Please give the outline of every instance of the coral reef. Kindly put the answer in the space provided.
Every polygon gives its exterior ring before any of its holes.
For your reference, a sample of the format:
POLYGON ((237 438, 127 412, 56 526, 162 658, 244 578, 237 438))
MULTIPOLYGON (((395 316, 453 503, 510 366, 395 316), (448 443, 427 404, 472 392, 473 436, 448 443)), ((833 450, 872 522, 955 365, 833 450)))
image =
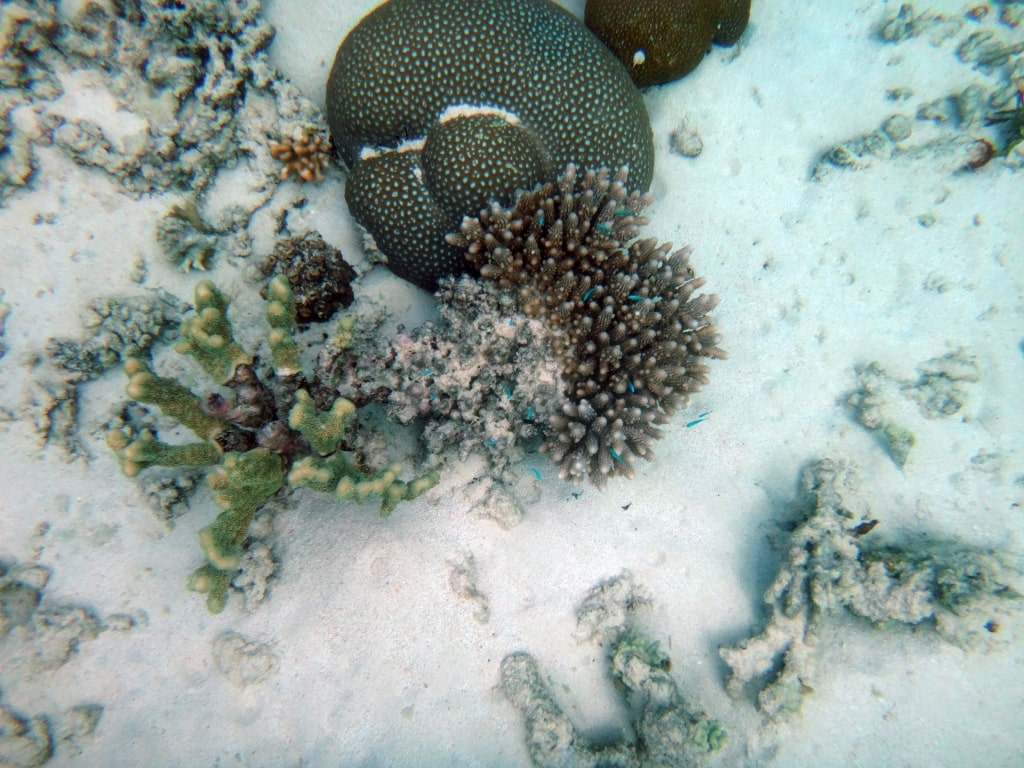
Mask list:
POLYGON ((305 126, 279 141, 271 141, 268 146, 271 156, 285 164, 279 176, 282 181, 294 175, 296 180, 304 182, 319 182, 323 180, 323 172, 328 169, 331 148, 330 139, 312 127, 305 126))
MULTIPOLYGON (((241 136, 233 116, 260 93, 275 98, 275 85, 264 52, 274 33, 259 17, 259 3, 228 4, 202 1, 179 6, 150 0, 128 4, 88 3, 64 18, 52 3, 22 0, 3 11, 11 37, 3 56, 5 67, 0 75, 15 105, 30 104, 32 118, 23 115, 23 127, 14 140, 32 144, 54 143, 82 163, 98 166, 120 179, 127 188, 140 192, 169 186, 202 190, 223 163, 238 155, 241 136), (67 72, 90 73, 89 87, 101 86, 122 103, 146 115, 142 119, 124 120, 118 126, 81 119, 56 102, 63 91, 62 76, 67 72)), ((15 183, 28 181, 23 171, 20 179, 4 179, 15 183)))
POLYGON ((189 588, 207 595, 207 608, 216 613, 224 608, 233 580, 240 575, 244 546, 255 512, 280 488, 304 486, 360 501, 372 495, 381 496, 381 513, 387 516, 398 502, 420 495, 437 483, 438 475, 431 471, 407 483, 399 480, 400 468, 396 463, 379 472, 370 471, 348 455, 347 431, 355 406, 343 398, 333 399, 326 413, 319 411, 305 388, 317 386, 302 375, 298 346, 294 339, 295 302, 287 279, 280 275, 270 282, 267 310, 271 369, 258 372, 254 357, 233 340, 227 298, 209 281, 200 282, 195 289, 195 311, 182 322, 176 352, 192 357, 208 376, 231 393, 229 397, 216 392, 203 401, 174 379, 159 377, 145 360, 134 358, 124 364, 129 380, 126 391, 131 400, 152 405, 200 439, 188 444, 167 444, 150 428, 138 430, 129 425, 107 432, 107 444, 116 452, 125 475, 133 476, 151 466, 178 467, 212 467, 205 477, 222 512, 199 533, 200 544, 207 561, 190 576, 189 588))
POLYGON ((540 319, 548 331, 549 348, 562 369, 559 412, 548 418, 542 448, 559 467, 560 476, 576 483, 587 477, 600 488, 614 475, 633 476, 633 460, 653 456, 651 444, 663 434, 659 427, 707 381, 707 368, 700 359, 725 357, 709 313, 717 303, 717 296, 696 294, 705 283, 690 267, 688 247, 671 253, 671 244, 658 245, 654 239, 638 239, 639 227, 647 222, 641 213, 650 198, 627 188, 627 169, 613 176, 606 170, 581 174, 571 165, 559 181, 522 194, 511 210, 494 204, 475 219, 465 218, 459 234, 449 236, 492 286, 513 296, 517 309, 528 317, 540 319))
POLYGON ((879 520, 868 516, 868 508, 854 489, 849 467, 825 459, 806 468, 801 480, 802 490, 815 505, 789 536, 781 567, 764 597, 771 613, 763 631, 734 648, 721 648, 720 655, 731 670, 727 687, 730 694, 740 697, 749 685, 757 691, 757 706, 767 718, 784 718, 798 711, 805 696, 812 691, 819 652, 815 641, 826 623, 844 615, 864 619, 879 627, 902 626, 930 626, 943 640, 969 647, 1015 639, 1011 619, 1020 613, 1024 592, 1020 557, 940 541, 918 540, 905 546, 877 544, 873 533, 879 520))
MULTIPOLYGON (((274 34, 255 0, 231 3, 202 0, 170 4, 156 0, 129 2, 83 2, 60 5, 40 0, 21 0, 0 6, 0 24, 5 32, 1 39, 0 82, 5 87, 0 104, 0 201, 32 183, 44 152, 62 153, 76 164, 87 167, 94 177, 107 176, 132 195, 174 190, 189 195, 157 223, 157 240, 169 260, 186 270, 208 268, 214 253, 243 257, 251 255, 250 219, 270 201, 280 184, 281 164, 271 153, 272 138, 302 136, 306 130, 326 136, 326 124, 317 108, 268 65, 265 52, 274 34), (247 194, 237 194, 240 180, 247 186, 247 194)), ((314 163, 324 163, 322 141, 314 163)))
POLYGON ((422 421, 427 454, 435 457, 456 446, 462 459, 476 451, 487 458, 494 477, 500 477, 531 448, 548 451, 564 478, 577 482, 587 478, 601 488, 609 477, 632 474, 635 457, 649 458, 663 422, 707 380, 702 357, 723 357, 709 313, 717 298, 695 294, 705 282, 692 273, 687 248, 670 254, 671 247, 636 238, 647 198, 626 188, 624 171, 614 178, 606 172, 585 174, 579 183, 573 168, 555 185, 545 185, 521 196, 514 209, 492 208, 464 222, 461 233, 450 238, 481 271, 483 279, 441 280, 437 294, 440 320, 386 339, 369 319, 359 319, 360 334, 330 339, 318 356, 318 376, 356 404, 384 403, 390 419, 403 424, 422 421))
POLYGON ((644 101, 622 66, 571 14, 552 3, 539 0, 486 0, 454 4, 441 0, 390 0, 369 13, 347 36, 339 48, 327 84, 326 99, 331 135, 344 162, 352 169, 346 184, 346 199, 356 220, 369 231, 394 273, 432 291, 439 277, 461 273, 466 266, 461 253, 443 239, 466 216, 495 200, 507 205, 516 191, 548 181, 570 162, 585 168, 629 166, 636 188, 647 189, 653 170, 653 140, 644 101))
POLYGON ((275 274, 285 275, 290 285, 296 305, 296 320, 300 327, 316 322, 324 322, 330 319, 339 308, 350 306, 354 298, 351 282, 355 277, 355 272, 345 259, 340 251, 327 244, 319 234, 311 231, 300 236, 283 239, 276 243, 273 251, 261 266, 261 271, 264 276, 275 274))
POLYGON ((624 65, 638 87, 642 88, 679 79, 697 67, 712 45, 731 46, 739 40, 748 23, 751 0, 634 0, 628 3, 617 0, 586 0, 585 23, 611 50, 624 65))
POLYGON ((598 768, 605 765, 623 768, 682 768, 702 765, 724 742, 726 735, 721 725, 687 704, 670 672, 670 659, 655 643, 633 630, 625 629, 610 644, 609 667, 630 711, 636 738, 634 742, 594 745, 581 736, 556 702, 535 659, 527 653, 520 652, 507 655, 501 663, 501 689, 525 719, 527 748, 533 765, 539 768, 598 768))

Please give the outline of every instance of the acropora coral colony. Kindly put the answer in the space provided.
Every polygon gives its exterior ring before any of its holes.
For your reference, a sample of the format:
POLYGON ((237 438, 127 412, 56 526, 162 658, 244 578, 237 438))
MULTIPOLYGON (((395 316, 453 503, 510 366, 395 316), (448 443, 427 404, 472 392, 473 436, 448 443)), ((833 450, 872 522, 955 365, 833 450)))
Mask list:
POLYGON ((579 174, 571 164, 558 181, 521 194, 513 209, 495 203, 476 218, 465 218, 459 233, 449 236, 449 242, 464 250, 486 283, 514 295, 521 313, 542 319, 549 331, 548 346, 561 367, 563 392, 558 412, 549 417, 542 449, 558 464, 560 476, 575 482, 587 478, 599 488, 615 475, 633 476, 633 460, 652 457, 652 442, 663 435, 659 427, 706 382, 708 369, 701 358, 723 358, 718 333, 708 314, 718 302, 717 296, 696 294, 705 283, 689 265, 689 248, 677 250, 652 238, 639 239, 639 227, 648 221, 640 214, 651 198, 627 187, 629 172, 624 168, 613 176, 607 170, 579 174))
POLYGON ((269 284, 266 315, 271 364, 264 368, 234 340, 227 314, 228 300, 210 281, 202 281, 195 288, 195 312, 183 321, 175 351, 193 358, 214 383, 230 391, 230 396, 212 393, 204 401, 173 379, 158 376, 144 358, 129 358, 124 366, 129 379, 126 391, 131 400, 156 406, 162 413, 193 433, 200 440, 182 445, 162 442, 154 430, 113 429, 107 435, 107 444, 117 453, 124 473, 132 477, 149 467, 212 467, 205 477, 222 512, 198 534, 206 562, 194 571, 187 583, 192 590, 206 594, 210 612, 222 611, 240 561, 249 526, 258 508, 282 487, 303 487, 357 501, 379 495, 382 515, 388 515, 398 502, 418 496, 438 483, 438 474, 432 470, 406 483, 398 478, 402 468, 395 463, 378 472, 362 466, 347 449, 348 428, 356 407, 343 397, 332 398, 302 373, 299 348, 293 334, 296 317, 295 299, 286 276, 278 275, 269 284), (324 410, 318 409, 316 397, 326 398, 324 410))

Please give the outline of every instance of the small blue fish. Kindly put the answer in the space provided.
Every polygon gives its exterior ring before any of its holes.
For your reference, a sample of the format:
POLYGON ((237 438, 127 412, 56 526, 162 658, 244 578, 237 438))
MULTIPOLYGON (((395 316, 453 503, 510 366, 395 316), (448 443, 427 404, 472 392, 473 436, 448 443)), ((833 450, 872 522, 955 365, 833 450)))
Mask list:
POLYGON ((711 412, 704 412, 699 414, 697 418, 686 423, 685 426, 687 428, 692 427, 706 420, 709 416, 711 412))

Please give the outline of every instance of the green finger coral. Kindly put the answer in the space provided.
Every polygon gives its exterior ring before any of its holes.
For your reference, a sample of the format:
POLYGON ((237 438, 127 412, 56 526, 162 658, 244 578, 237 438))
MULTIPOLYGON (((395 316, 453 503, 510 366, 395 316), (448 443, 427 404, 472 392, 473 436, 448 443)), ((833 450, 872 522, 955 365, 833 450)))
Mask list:
POLYGON ((252 362, 250 358, 233 339, 230 325, 227 320, 228 299, 209 281, 201 281, 195 288, 195 312, 183 321, 180 328, 181 340, 174 348, 180 353, 190 355, 217 383, 225 383, 232 375, 237 365, 252 362))
POLYGON ((152 428, 132 433, 128 427, 109 431, 106 442, 117 455, 124 473, 131 477, 150 467, 212 467, 205 477, 221 511, 214 521, 200 530, 198 539, 206 561, 188 578, 189 589, 206 595, 207 606, 212 613, 224 609, 240 565, 253 516, 266 500, 283 489, 302 486, 360 502, 372 496, 381 498, 381 515, 389 515, 399 501, 415 498, 435 486, 439 478, 433 471, 407 482, 400 479, 401 466, 393 464, 379 472, 367 467, 349 453, 350 422, 357 409, 349 400, 334 395, 330 386, 302 376, 299 346, 294 336, 296 304, 287 278, 278 277, 269 285, 267 310, 268 336, 272 366, 259 372, 252 362, 258 359, 236 344, 227 315, 228 299, 211 283, 203 280, 195 289, 195 313, 182 322, 182 340, 174 346, 177 352, 193 357, 206 373, 231 394, 213 393, 203 400, 173 379, 158 376, 147 362, 133 357, 124 366, 129 379, 126 391, 131 400, 156 406, 162 413, 193 433, 200 440, 180 445, 164 443, 152 428))

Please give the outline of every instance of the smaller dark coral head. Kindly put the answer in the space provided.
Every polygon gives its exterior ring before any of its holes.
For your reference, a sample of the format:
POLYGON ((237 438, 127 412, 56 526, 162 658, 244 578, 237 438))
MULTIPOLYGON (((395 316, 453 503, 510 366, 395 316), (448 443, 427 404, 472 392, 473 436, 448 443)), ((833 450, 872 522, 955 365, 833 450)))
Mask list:
POLYGON ((672 252, 670 244, 658 245, 654 239, 638 239, 639 227, 648 222, 641 212, 651 198, 627 187, 628 170, 588 172, 580 178, 572 165, 558 181, 521 195, 513 209, 494 204, 475 218, 465 218, 460 233, 448 237, 451 246, 462 249, 483 278, 501 289, 513 291, 523 313, 542 318, 551 330, 550 349, 562 367, 565 399, 560 414, 551 419, 543 448, 560 466, 560 475, 576 482, 587 476, 600 488, 610 475, 632 475, 634 457, 649 458, 661 424, 707 381, 707 369, 699 357, 724 358, 709 311, 717 304, 717 296, 695 294, 706 282, 690 268, 688 247, 672 252))
POLYGON ((584 22, 612 51, 624 65, 638 86, 643 87, 664 83, 683 77, 699 65, 712 44, 730 46, 736 43, 747 26, 750 10, 750 0, 587 0, 584 22))

